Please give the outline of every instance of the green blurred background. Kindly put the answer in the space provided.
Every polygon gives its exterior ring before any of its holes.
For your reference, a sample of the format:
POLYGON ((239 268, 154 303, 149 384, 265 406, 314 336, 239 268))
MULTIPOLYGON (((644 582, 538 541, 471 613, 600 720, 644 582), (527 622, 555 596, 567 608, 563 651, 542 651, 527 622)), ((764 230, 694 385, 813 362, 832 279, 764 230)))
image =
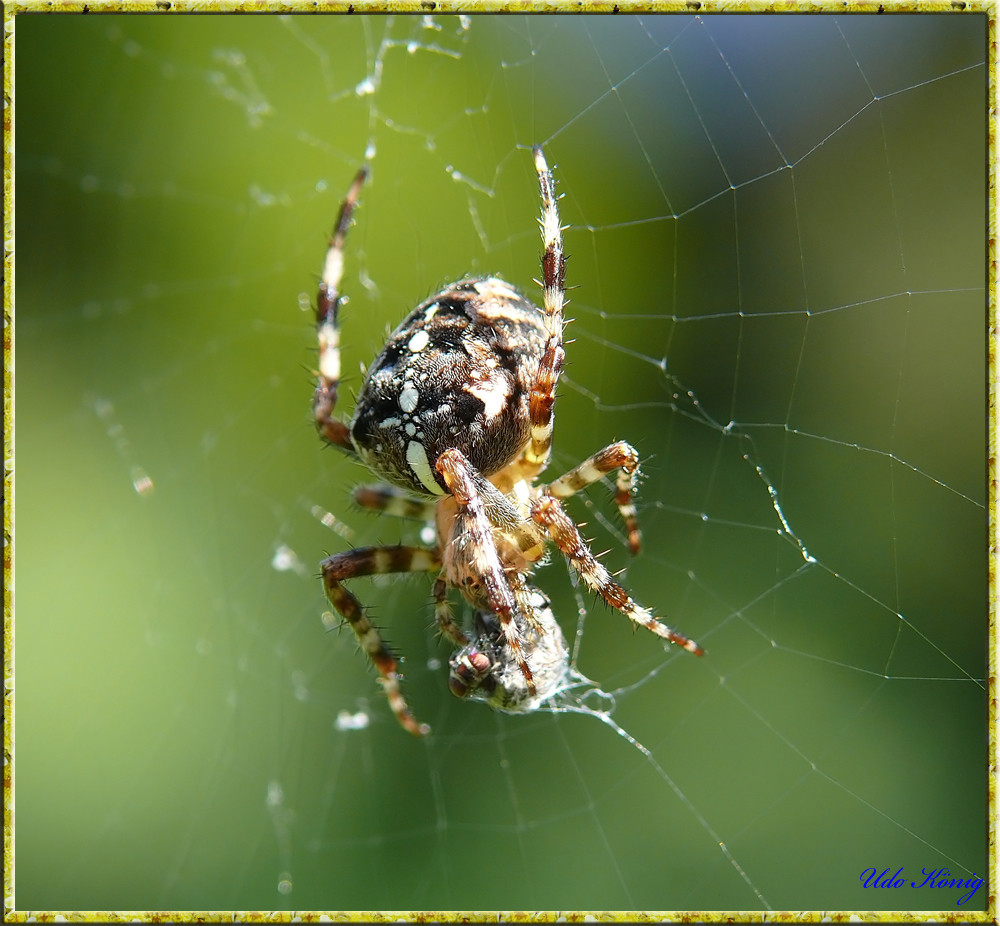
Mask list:
POLYGON ((19 15, 16 19, 16 905, 18 909, 984 909, 986 888, 961 907, 957 891, 863 889, 868 867, 986 874, 985 201, 986 23, 984 16, 292 17, 19 15), (398 730, 350 633, 325 631, 317 560, 350 544, 415 542, 419 527, 358 513, 347 494, 364 473, 318 442, 309 419, 314 339, 307 310, 338 201, 366 152, 373 172, 349 240, 343 337, 349 385, 408 308, 461 274, 495 272, 529 290, 538 271, 537 192, 529 147, 542 142, 561 189, 572 292, 569 363, 557 415, 555 472, 616 439, 630 439, 643 455, 643 554, 629 564, 607 489, 598 486, 571 510, 636 595, 708 649, 703 660, 668 651, 574 589, 560 561, 538 574, 596 690, 574 711, 509 718, 450 697, 426 579, 357 583, 357 592, 404 656, 409 701, 435 734, 419 743, 398 730), (340 535, 319 523, 322 510, 336 514, 340 535), (341 711, 369 722, 342 730, 341 711))

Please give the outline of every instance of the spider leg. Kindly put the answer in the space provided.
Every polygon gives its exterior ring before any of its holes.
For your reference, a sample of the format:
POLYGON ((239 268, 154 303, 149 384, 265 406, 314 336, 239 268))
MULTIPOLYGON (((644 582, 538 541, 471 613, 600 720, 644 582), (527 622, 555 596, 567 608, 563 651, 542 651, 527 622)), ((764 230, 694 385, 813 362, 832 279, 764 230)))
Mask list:
POLYGON ((348 426, 333 417, 341 371, 340 364, 338 314, 342 299, 339 289, 344 267, 343 247, 350 221, 367 174, 366 166, 359 171, 341 205, 327 251, 317 297, 316 320, 319 351, 319 368, 313 402, 313 414, 319 432, 327 441, 351 453, 355 453, 348 426))
MULTIPOLYGON (((430 522, 434 520, 438 500, 419 499, 402 489, 387 484, 360 485, 353 491, 353 499, 360 507, 392 516, 430 522)), ((439 631, 458 647, 468 645, 468 638, 451 617, 451 608, 447 597, 448 587, 443 573, 436 581, 433 588, 433 596, 435 604, 435 616, 439 631)))
POLYGON ((441 568, 441 561, 437 551, 418 547, 400 546, 388 546, 357 549, 333 555, 322 561, 321 568, 326 594, 331 605, 351 626, 361 646, 368 655, 380 675, 380 682, 387 696, 391 708, 402 726, 414 735, 421 736, 430 732, 429 726, 418 722, 410 711, 400 688, 397 659, 386 646, 378 631, 367 618, 358 599, 342 585, 343 580, 365 576, 407 572, 432 571, 441 568))
POLYGON ((451 448, 439 456, 436 466, 458 506, 455 531, 450 545, 461 547, 453 555, 458 568, 463 571, 457 584, 472 603, 497 615, 508 648, 525 679, 530 694, 535 695, 534 682, 514 615, 520 612, 529 622, 534 616, 521 605, 523 583, 505 574, 495 542, 492 524, 477 485, 478 474, 460 451, 451 448))
POLYGON ((637 604, 622 587, 615 582, 608 571, 595 559, 572 520, 565 512, 557 499, 544 494, 532 503, 531 516, 534 521, 543 527, 560 551, 565 555, 584 582, 608 604, 626 616, 635 623, 644 627, 653 633, 697 655, 703 655, 703 649, 692 640, 661 623, 646 609, 637 604))
POLYGON ((542 214, 540 220, 544 249, 541 261, 543 298, 548 336, 545 349, 529 393, 529 409, 532 439, 524 452, 525 461, 539 473, 545 468, 551 451, 555 394, 565 357, 563 345, 563 308, 565 300, 565 258, 553 178, 540 146, 533 149, 542 200, 542 214))
POLYGON ((401 489, 387 484, 359 485, 353 492, 353 501, 364 509, 385 513, 391 516, 419 520, 427 522, 434 521, 437 499, 420 499, 401 489))
POLYGON ((453 643, 458 646, 463 647, 469 643, 469 638, 453 620, 450 604, 448 600, 448 586, 443 573, 436 581, 433 588, 433 596, 435 603, 435 618, 440 631, 453 643))
POLYGON ((638 469, 638 452, 626 442, 616 442, 593 455, 573 469, 543 488, 544 493, 560 499, 568 498, 617 469, 615 501, 624 522, 630 550, 634 554, 639 553, 641 538, 633 497, 638 469))

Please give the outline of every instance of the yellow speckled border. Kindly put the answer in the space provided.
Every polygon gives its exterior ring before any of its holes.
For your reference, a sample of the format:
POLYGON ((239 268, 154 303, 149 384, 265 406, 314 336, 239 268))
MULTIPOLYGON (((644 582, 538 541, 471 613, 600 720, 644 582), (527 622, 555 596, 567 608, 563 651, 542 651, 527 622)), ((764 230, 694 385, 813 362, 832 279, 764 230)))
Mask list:
POLYGON ((14 890, 13 861, 13 716, 14 686, 13 591, 13 490, 14 486, 13 355, 13 285, 14 274, 13 165, 14 141, 13 110, 13 48, 14 20, 9 10, 4 8, 3 78, 4 154, 3 214, 4 218, 3 311, 4 336, 3 347, 3 390, 4 474, 3 480, 4 606, 3 647, 4 679, 3 712, 4 786, 3 857, 5 919, 13 906, 14 890))
MULTIPOLYGON (((17 13, 56 13, 67 12, 104 13, 229 12, 252 13, 349 13, 368 14, 391 13, 560 13, 699 13, 857 13, 967 12, 988 14, 990 42, 995 54, 996 0, 837 0, 463 0, 291 0, 16 0, 3 3, 6 25, 17 13)), ((991 61, 990 73, 991 87, 995 87, 995 61, 991 61)), ((13 40, 11 26, 5 36, 5 45, 13 40)))
POLYGON ((996 888, 998 867, 996 815, 998 760, 996 684, 997 666, 997 558, 1000 551, 997 516, 997 342, 1000 329, 997 300, 997 172, 996 153, 997 97, 996 0, 804 0, 617 0, 547 0, 543 3, 527 0, 363 0, 147 0, 18 0, 3 4, 4 116, 4 398, 3 413, 4 437, 4 617, 3 640, 4 666, 3 738, 4 754, 4 922, 13 922, 333 922, 631 922, 892 922, 997 922, 996 888), (988 78, 988 318, 989 415, 988 504, 989 551, 988 780, 989 805, 988 902, 986 912, 938 911, 684 911, 603 911, 353 911, 345 912, 187 911, 25 911, 15 909, 13 764, 14 674, 13 562, 14 477, 13 352, 14 215, 14 56, 16 15, 23 13, 114 13, 227 12, 260 13, 424 13, 481 12, 624 13, 679 12, 690 13, 779 12, 866 13, 932 12, 981 13, 987 14, 988 78))
POLYGON ((89 0, 17 0, 3 5, 5 18, 24 12, 65 12, 118 13, 145 12, 336 13, 378 14, 383 13, 560 13, 727 13, 764 12, 875 13, 952 12, 987 13, 992 24, 995 20, 996 0, 839 0, 617 0, 457 0, 273 0, 89 0))

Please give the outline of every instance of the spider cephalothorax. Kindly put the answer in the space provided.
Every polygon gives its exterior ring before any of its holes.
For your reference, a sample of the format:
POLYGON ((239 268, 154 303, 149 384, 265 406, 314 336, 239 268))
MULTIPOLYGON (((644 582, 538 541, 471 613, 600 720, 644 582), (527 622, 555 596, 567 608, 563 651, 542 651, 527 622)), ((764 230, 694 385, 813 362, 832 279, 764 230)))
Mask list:
POLYGON ((358 173, 341 207, 328 250, 317 301, 317 327, 320 355, 313 409, 317 427, 326 440, 360 459, 388 485, 362 486, 354 496, 363 507, 435 522, 437 541, 433 548, 402 546, 358 549, 328 557, 321 565, 326 593, 333 607, 349 623, 377 669, 397 720, 418 736, 430 729, 415 720, 402 694, 396 660, 343 580, 366 575, 420 571, 438 572, 434 593, 438 627, 459 649, 451 661, 450 689, 458 696, 481 698, 501 710, 524 713, 555 693, 569 668, 568 650, 547 599, 526 580, 552 541, 591 589, 632 621, 696 654, 703 652, 694 642, 668 628, 639 606, 596 560, 559 501, 616 472, 616 499, 633 553, 639 551, 639 533, 632 499, 639 457, 629 443, 614 442, 550 484, 535 484, 550 457, 555 391, 564 360, 563 321, 565 259, 552 176, 540 147, 533 150, 542 199, 542 309, 498 277, 462 279, 416 307, 393 333, 367 373, 349 426, 333 417, 340 377, 338 316, 344 240, 368 170, 358 173), (452 619, 446 595, 457 587, 476 612, 473 640, 452 619))

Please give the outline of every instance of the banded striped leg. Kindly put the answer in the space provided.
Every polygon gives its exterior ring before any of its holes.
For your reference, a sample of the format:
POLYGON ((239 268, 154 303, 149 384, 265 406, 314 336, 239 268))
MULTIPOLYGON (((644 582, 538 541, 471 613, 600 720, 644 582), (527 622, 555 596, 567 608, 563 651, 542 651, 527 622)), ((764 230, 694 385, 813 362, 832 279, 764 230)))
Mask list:
POLYGON ((367 174, 367 168, 362 168, 356 176, 340 208, 328 248, 317 296, 316 319, 319 350, 319 368, 313 402, 314 419, 321 435, 329 442, 354 454, 348 426, 333 417, 341 371, 340 366, 338 313, 342 299, 339 289, 344 267, 343 247, 350 221, 367 174))
POLYGON ((436 511, 437 499, 420 499, 401 489, 385 484, 359 485, 353 492, 353 501, 363 508, 384 513, 396 517, 432 522, 436 511))
POLYGON ((435 603, 435 617, 439 630, 453 643, 458 646, 466 646, 469 642, 468 637, 453 620, 450 603, 448 599, 448 585, 443 575, 436 580, 433 590, 433 596, 435 603))
POLYGON ((540 220, 544 249, 541 262, 543 297, 548 336, 545 349, 529 394, 529 410, 531 426, 531 441, 524 453, 525 461, 540 472, 545 468, 551 451, 555 395, 565 356, 563 345, 563 308, 565 301, 565 265, 560 222, 552 175, 541 148, 536 146, 533 150, 536 170, 538 175, 542 202, 542 212, 540 220))
POLYGON ((704 652, 697 643, 663 624, 652 616, 651 612, 637 604, 622 587, 613 580, 610 574, 593 556, 572 520, 565 512, 557 499, 549 496, 541 496, 532 503, 531 518, 545 529, 550 537, 591 590, 597 593, 606 603, 651 632, 699 656, 704 652))
MULTIPOLYGON (((438 500, 420 499, 401 489, 387 484, 375 484, 358 486, 353 493, 354 502, 367 510, 383 512, 388 515, 429 522, 434 520, 438 500)), ((465 646, 469 639, 452 618, 448 595, 448 587, 443 575, 436 580, 433 589, 436 622, 441 633, 457 646, 465 646)))
POLYGON ((414 735, 423 736, 430 732, 429 726, 418 722, 410 711, 400 688, 397 659, 387 647, 378 631, 368 620, 358 599, 342 585, 342 581, 358 577, 391 573, 430 571, 440 569, 441 561, 437 551, 417 547, 389 546, 357 549, 333 555, 321 562, 321 569, 327 598, 335 610, 350 624, 360 643, 380 675, 380 682, 386 694, 391 708, 402 726, 414 735))
POLYGON ((505 573, 495 543, 493 529, 482 497, 476 486, 478 474, 460 451, 450 448, 439 456, 436 465, 452 495, 459 504, 449 557, 452 568, 463 571, 449 578, 452 584, 460 588, 473 605, 496 615, 500 623, 506 645, 525 678, 530 695, 536 694, 531 670, 527 662, 521 637, 514 618, 519 611, 528 621, 534 618, 522 610, 514 593, 524 586, 519 580, 512 590, 511 581, 505 573))
POLYGON ((616 442, 595 454, 544 488, 545 493, 559 499, 568 498, 617 469, 615 502, 623 519, 631 552, 636 555, 640 550, 641 537, 633 498, 638 470, 638 452, 626 442, 616 442))

